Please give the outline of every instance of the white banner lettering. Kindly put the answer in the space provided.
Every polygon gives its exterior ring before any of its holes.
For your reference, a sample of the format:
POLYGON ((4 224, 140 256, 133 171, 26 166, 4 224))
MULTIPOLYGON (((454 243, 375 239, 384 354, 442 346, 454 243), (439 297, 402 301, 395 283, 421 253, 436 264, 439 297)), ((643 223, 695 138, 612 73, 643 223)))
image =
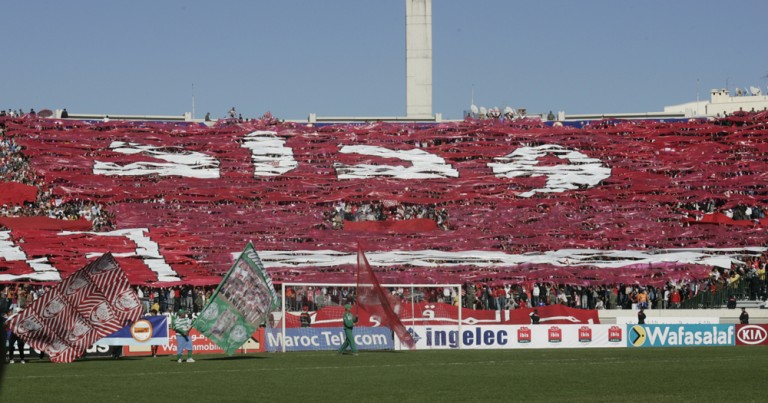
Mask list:
POLYGON ((549 144, 535 147, 521 147, 504 157, 495 158, 497 162, 488 164, 496 176, 504 178, 547 176, 546 187, 518 194, 521 197, 530 197, 537 193, 550 193, 576 189, 580 187, 594 187, 611 175, 611 169, 603 166, 599 159, 591 158, 577 151, 567 149, 558 145, 549 144), (538 166, 539 160, 549 154, 553 155, 558 158, 568 160, 570 164, 551 166, 538 166))
POLYGON ((220 178, 219 161, 212 157, 202 153, 191 151, 183 151, 178 147, 160 147, 115 141, 110 144, 110 148, 115 152, 128 155, 137 154, 142 154, 152 158, 168 161, 164 163, 154 162, 134 162, 123 166, 110 162, 95 161, 93 172, 95 175, 118 176, 140 176, 156 174, 162 176, 177 176, 207 179, 220 178))
POLYGON ((285 140, 276 136, 276 132, 270 131, 255 131, 245 135, 242 146, 244 148, 251 149, 251 157, 254 168, 254 176, 278 176, 294 169, 299 166, 294 157, 293 150, 285 145, 285 140))
POLYGON ((333 163, 339 179, 355 179, 379 177, 392 177, 402 179, 421 179, 459 177, 458 171, 445 162, 443 158, 419 149, 403 150, 393 150, 377 146, 354 145, 350 146, 344 146, 340 149, 340 153, 366 155, 384 158, 395 158, 410 162, 411 166, 361 164, 357 165, 349 165, 338 163, 333 163))

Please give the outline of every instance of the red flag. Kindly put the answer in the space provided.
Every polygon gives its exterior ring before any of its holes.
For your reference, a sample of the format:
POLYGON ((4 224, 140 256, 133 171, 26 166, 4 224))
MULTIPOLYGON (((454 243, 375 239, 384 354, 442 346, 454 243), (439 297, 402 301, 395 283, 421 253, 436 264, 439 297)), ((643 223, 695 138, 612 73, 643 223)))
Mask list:
POLYGON ((398 298, 394 298, 392 294, 383 290, 359 244, 358 244, 357 267, 358 274, 357 293, 357 304, 370 314, 371 318, 377 318, 381 326, 388 327, 393 331, 404 345, 411 349, 415 348, 415 342, 412 336, 407 330, 396 313, 400 307, 400 302, 398 298))
POLYGON ((127 277, 109 252, 84 267, 47 292, 21 312, 8 320, 8 328, 23 339, 31 346, 49 354, 52 362, 71 362, 84 353, 87 348, 100 339, 139 319, 142 312, 140 301, 128 282, 127 277))

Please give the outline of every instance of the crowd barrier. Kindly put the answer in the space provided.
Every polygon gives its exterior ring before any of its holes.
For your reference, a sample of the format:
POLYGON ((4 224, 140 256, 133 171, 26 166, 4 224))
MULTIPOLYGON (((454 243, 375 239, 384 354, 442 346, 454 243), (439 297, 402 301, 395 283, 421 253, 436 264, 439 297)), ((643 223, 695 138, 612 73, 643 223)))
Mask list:
MULTIPOLYGON (((734 324, 629 324, 623 325, 587 324, 559 325, 492 325, 462 326, 460 330, 453 326, 418 326, 408 327, 416 342, 414 350, 463 349, 531 349, 687 347, 708 346, 747 346, 768 345, 768 324, 750 325, 734 324)), ((335 328, 302 328, 287 329, 286 338, 282 337, 279 329, 260 329, 238 350, 237 354, 253 352, 280 352, 284 342, 288 351, 337 351, 343 341, 343 330, 335 328)), ((152 323, 163 329, 148 337, 145 325, 129 326, 89 347, 85 357, 110 357, 110 345, 123 345, 123 356, 150 356, 152 344, 159 346, 157 355, 176 355, 175 331, 161 327, 168 323, 158 319, 152 323), (129 332, 132 336, 126 337, 125 332, 129 332)), ((408 350, 387 328, 356 327, 354 332, 358 350, 408 350)), ((194 354, 224 354, 223 350, 203 335, 193 329, 190 333, 193 343, 194 354)), ((36 358, 39 352, 25 347, 26 357, 36 358)))

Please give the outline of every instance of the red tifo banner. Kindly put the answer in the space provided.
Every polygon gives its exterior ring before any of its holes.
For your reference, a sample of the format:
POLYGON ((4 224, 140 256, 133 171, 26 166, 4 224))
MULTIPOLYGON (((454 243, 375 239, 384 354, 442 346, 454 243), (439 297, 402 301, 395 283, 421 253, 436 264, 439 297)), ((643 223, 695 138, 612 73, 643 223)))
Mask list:
POLYGON ((98 258, 51 289, 25 309, 8 320, 7 325, 9 329, 23 339, 30 346, 48 354, 52 362, 71 362, 85 353, 86 349, 100 339, 139 319, 142 312, 140 302, 124 274, 111 255, 107 253, 98 258))
POLYGON ((616 256, 593 256, 578 262, 571 256, 537 259, 548 253, 566 250, 654 254, 672 249, 709 248, 755 248, 768 244, 762 202, 768 198, 768 184, 760 173, 768 171, 768 113, 762 112, 713 121, 667 122, 641 121, 596 122, 581 128, 547 126, 537 121, 468 121, 416 126, 387 124, 315 127, 264 120, 211 127, 129 122, 92 123, 73 121, 5 119, 6 134, 22 147, 42 185, 63 201, 99 203, 112 214, 115 231, 55 230, 48 223, 6 222, 0 230, 0 281, 60 281, 84 265, 91 254, 112 251, 132 284, 217 284, 241 245, 252 240, 275 282, 353 283, 355 248, 349 245, 350 231, 366 245, 376 245, 367 255, 384 283, 492 283, 549 282, 587 285, 625 283, 662 286, 665 282, 705 278, 714 264, 709 260, 690 262, 675 256, 621 263, 616 256), (341 204, 358 206, 383 204, 385 220, 372 221, 364 217, 335 224, 330 215, 341 204), (703 216, 684 204, 701 204, 716 199, 718 211, 745 205, 753 207, 753 219, 737 220, 703 216), (400 207, 445 210, 442 228, 415 228, 408 215, 398 216, 400 207), (424 252, 413 263, 389 264, 374 260, 375 253, 424 252), (471 257, 490 252, 514 256, 508 264, 492 258, 455 263, 448 253, 471 257), (42 262, 58 277, 35 276, 42 262), (307 258, 331 250, 330 263, 307 258), (342 264, 333 261, 341 252, 351 257, 342 264), (186 158, 194 163, 185 166, 177 161, 186 158))

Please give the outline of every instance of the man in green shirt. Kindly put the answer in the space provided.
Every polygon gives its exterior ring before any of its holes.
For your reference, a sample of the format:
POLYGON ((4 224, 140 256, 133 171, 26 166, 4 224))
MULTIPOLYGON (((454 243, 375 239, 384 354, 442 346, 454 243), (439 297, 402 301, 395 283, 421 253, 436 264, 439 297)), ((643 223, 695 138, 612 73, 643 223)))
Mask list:
POLYGON ((354 339, 353 331, 354 325, 358 321, 358 317, 351 312, 352 308, 351 304, 345 304, 345 312, 343 316, 343 320, 345 340, 338 352, 339 354, 343 354, 348 346, 350 347, 352 352, 354 356, 358 355, 356 345, 354 339))
POLYGON ((187 358, 186 362, 191 363, 195 362, 192 357, 193 349, 191 338, 189 335, 192 325, 192 319, 188 317, 184 309, 180 309, 177 315, 173 317, 172 328, 176 331, 177 351, 177 362, 181 364, 182 358, 183 350, 187 350, 187 358))

